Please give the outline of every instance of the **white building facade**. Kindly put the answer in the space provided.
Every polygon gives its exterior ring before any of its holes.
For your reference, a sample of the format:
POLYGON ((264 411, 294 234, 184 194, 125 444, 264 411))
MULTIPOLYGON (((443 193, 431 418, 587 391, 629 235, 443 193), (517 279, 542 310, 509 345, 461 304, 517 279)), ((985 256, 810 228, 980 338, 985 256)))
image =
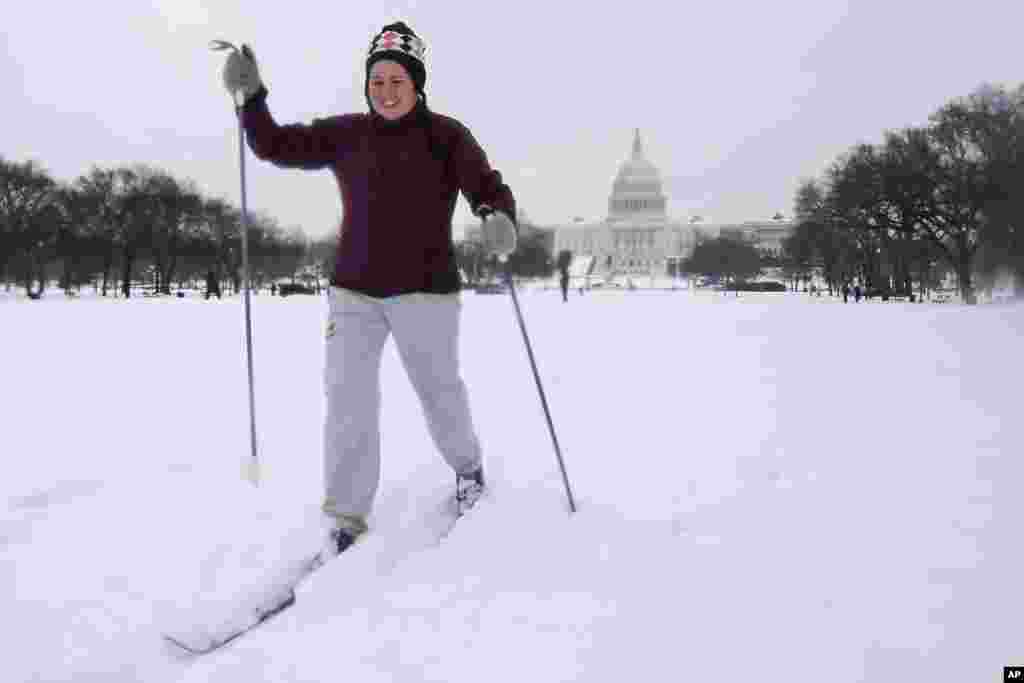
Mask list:
MULTIPOLYGON (((594 274, 625 274, 661 276, 669 272, 669 262, 678 262, 690 256, 695 246, 698 231, 709 237, 717 237, 723 229, 741 227, 704 223, 669 217, 660 172, 645 156, 639 130, 636 129, 630 158, 622 163, 615 178, 608 202, 608 214, 604 221, 589 224, 579 223, 554 228, 554 256, 564 250, 571 251, 575 259, 594 259, 594 274)), ((789 221, 773 220, 741 223, 743 229, 760 248, 772 251, 778 250, 784 237, 792 229, 789 221)))
POLYGON ((695 244, 695 230, 685 222, 671 219, 667 214, 667 199, 663 191, 661 176, 657 169, 645 156, 639 130, 636 129, 631 157, 621 165, 615 178, 608 202, 608 214, 603 222, 588 224, 579 223, 555 228, 554 254, 567 249, 577 258, 594 257, 594 273, 666 274, 669 260, 689 257, 695 244))

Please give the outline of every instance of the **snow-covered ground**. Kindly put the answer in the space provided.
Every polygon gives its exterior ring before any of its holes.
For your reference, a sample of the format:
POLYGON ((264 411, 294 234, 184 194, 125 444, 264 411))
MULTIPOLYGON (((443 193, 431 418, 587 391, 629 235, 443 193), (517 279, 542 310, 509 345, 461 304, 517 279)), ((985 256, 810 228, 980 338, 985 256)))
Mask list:
POLYGON ((509 296, 464 295, 464 367, 493 493, 439 545, 423 544, 416 525, 452 486, 452 477, 430 443, 416 399, 389 344, 384 364, 383 479, 371 536, 302 585, 297 606, 216 655, 184 658, 160 641, 161 630, 189 615, 209 573, 238 560, 237 549, 303 554, 319 504, 323 301, 316 297, 254 299, 257 421, 265 481, 255 490, 238 476, 250 448, 240 299, 64 300, 55 294, 39 302, 1 301, 0 482, 0 622, 5 643, 0 679, 13 682, 318 681, 603 681, 968 682, 1001 680, 1002 666, 1024 663, 1021 524, 1024 519, 1024 422, 1020 418, 1024 307, 879 303, 855 305, 800 295, 732 296, 681 291, 591 292, 562 303, 558 291, 522 290, 521 302, 580 511, 569 516, 556 460, 509 296))

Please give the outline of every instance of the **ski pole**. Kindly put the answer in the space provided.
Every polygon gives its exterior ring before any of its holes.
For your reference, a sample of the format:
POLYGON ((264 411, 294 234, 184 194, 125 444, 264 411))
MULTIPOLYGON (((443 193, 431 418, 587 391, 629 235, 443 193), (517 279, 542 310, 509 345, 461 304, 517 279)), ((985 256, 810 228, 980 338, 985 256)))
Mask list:
MULTIPOLYGON (((244 310, 245 322, 245 336, 248 384, 248 401, 250 424, 250 456, 243 464, 243 478, 256 486, 260 484, 260 466, 257 450, 254 390, 252 335, 248 246, 249 221, 248 220, 245 163, 245 147, 244 130, 242 124, 242 109, 237 100, 237 93, 230 92, 235 109, 238 130, 241 201, 241 232, 244 310)), ((238 52, 238 48, 226 41, 216 40, 211 42, 211 49, 217 51, 230 50, 238 52)))
POLYGON ((505 275, 530 363, 554 447, 558 464, 560 469, 571 513, 576 513, 576 507, 568 476, 553 424, 542 383, 537 368, 533 352, 519 304, 511 272, 506 260, 502 257, 501 261, 505 264, 505 275))

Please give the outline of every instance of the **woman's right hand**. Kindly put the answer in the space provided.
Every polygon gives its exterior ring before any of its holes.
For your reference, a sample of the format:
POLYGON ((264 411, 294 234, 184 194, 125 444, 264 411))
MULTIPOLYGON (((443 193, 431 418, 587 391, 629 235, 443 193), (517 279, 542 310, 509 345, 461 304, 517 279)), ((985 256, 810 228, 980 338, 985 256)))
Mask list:
POLYGON ((234 99, 240 93, 243 102, 257 92, 262 86, 258 68, 253 52, 247 45, 243 45, 241 50, 230 50, 223 71, 223 79, 224 85, 234 99))

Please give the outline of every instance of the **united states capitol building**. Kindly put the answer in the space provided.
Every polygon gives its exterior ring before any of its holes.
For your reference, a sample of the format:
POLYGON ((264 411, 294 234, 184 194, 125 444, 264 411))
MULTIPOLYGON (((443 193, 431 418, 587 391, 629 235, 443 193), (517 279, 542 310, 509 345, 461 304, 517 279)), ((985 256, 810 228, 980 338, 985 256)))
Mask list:
POLYGON ((696 217, 674 218, 667 214, 667 201, 659 171, 645 156, 639 128, 634 136, 631 156, 621 164, 615 177, 608 203, 607 218, 597 223, 578 223, 553 227, 553 256, 564 250, 572 252, 575 271, 581 262, 587 263, 587 271, 595 276, 612 274, 661 276, 670 271, 670 264, 689 257, 696 244, 698 232, 709 237, 730 235, 750 241, 761 251, 778 254, 783 240, 791 232, 792 223, 778 216, 770 220, 727 224, 703 222, 696 217))

